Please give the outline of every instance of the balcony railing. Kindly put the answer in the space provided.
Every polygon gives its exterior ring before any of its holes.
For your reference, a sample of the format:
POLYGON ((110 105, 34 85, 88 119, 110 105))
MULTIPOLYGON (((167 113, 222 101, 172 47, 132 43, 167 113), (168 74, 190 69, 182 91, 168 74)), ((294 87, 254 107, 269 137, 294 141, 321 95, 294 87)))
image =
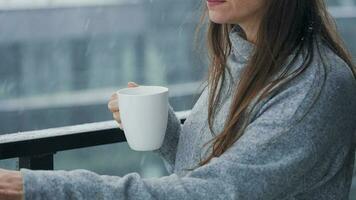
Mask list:
MULTIPOLYGON (((61 151, 108 144, 124 142, 126 141, 124 133, 121 129, 119 129, 115 121, 103 121, 105 122, 92 123, 70 126, 55 128, 40 130, 6 134, 0 136, 0 160, 11 158, 18 158, 18 169, 23 168, 38 170, 38 169, 49 170, 53 170, 53 157, 55 153, 61 151)), ((182 111, 176 113, 177 116, 183 124, 190 111, 182 111)))

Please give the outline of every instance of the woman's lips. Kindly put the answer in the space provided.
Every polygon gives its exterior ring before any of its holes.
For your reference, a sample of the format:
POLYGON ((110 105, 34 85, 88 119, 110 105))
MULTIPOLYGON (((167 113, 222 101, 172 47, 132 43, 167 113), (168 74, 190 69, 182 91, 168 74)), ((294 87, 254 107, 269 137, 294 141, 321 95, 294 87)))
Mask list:
POLYGON ((225 2, 224 0, 207 0, 207 3, 209 7, 212 6, 220 5, 221 4, 225 2))

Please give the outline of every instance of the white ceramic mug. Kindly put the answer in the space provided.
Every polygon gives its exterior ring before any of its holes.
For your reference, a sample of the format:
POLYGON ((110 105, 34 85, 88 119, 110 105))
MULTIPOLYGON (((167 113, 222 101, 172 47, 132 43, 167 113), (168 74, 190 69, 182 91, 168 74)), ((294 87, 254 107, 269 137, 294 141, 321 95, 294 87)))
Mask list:
POLYGON ((117 91, 118 97, 121 123, 128 143, 131 149, 138 151, 150 151, 158 149, 162 146, 167 126, 168 114, 168 88, 160 86, 147 86, 139 85, 141 86, 121 89, 117 91))

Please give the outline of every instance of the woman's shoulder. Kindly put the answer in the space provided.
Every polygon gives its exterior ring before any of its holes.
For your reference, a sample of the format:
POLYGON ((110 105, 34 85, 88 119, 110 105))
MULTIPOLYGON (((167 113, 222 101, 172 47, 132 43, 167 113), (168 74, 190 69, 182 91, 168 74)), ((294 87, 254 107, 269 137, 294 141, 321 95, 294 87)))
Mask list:
POLYGON ((320 43, 317 49, 314 53, 314 58, 311 65, 315 68, 314 75, 316 77, 321 77, 322 84, 325 84, 324 92, 326 92, 330 95, 335 96, 333 97, 339 96, 343 96, 343 98, 347 98, 356 99, 356 78, 353 72, 352 68, 349 64, 333 51, 324 43, 320 43))
MULTIPOLYGON (((313 108, 315 112, 322 112, 327 116, 326 112, 332 112, 336 109, 343 110, 349 110, 350 114, 356 116, 356 80, 349 66, 337 55, 330 50, 325 46, 320 46, 320 54, 314 51, 314 55, 309 64, 301 73, 293 78, 287 78, 279 84, 277 84, 277 88, 265 99, 260 102, 256 107, 255 111, 258 110, 255 117, 259 117, 263 113, 272 106, 277 107, 285 113, 288 113, 280 120, 288 122, 300 119, 313 108), (290 110, 289 113, 285 111, 290 110)), ((306 61, 304 56, 298 56, 290 69, 294 69, 287 75, 289 75, 299 69, 306 61)), ((272 114, 276 114, 274 110, 272 114)))
MULTIPOLYGON (((355 124, 353 117, 356 116, 356 79, 350 66, 338 55, 325 44, 319 43, 317 47, 314 49, 313 56, 306 70, 300 76, 295 79, 295 83, 291 83, 285 87, 292 87, 291 90, 298 93, 303 97, 298 106, 298 110, 296 110, 296 116, 299 112, 301 118, 311 110, 314 112, 315 116, 319 116, 320 120, 325 122, 332 118, 339 117, 344 119, 346 123, 355 124), (331 115, 335 115, 334 116, 330 118, 331 115)), ((303 63, 303 61, 299 61, 299 63, 303 63)))
MULTIPOLYGON (((286 82, 279 87, 270 95, 256 106, 254 114, 251 122, 256 121, 264 124, 268 122, 283 127, 292 128, 304 133, 317 144, 320 138, 327 135, 331 138, 337 135, 349 138, 355 133, 356 127, 355 119, 356 113, 356 80, 349 66, 337 55, 324 47, 321 55, 315 54, 309 65, 304 71, 294 78, 286 82), (343 130, 342 134, 339 130, 343 130)), ((293 64, 299 66, 305 61, 301 58, 293 64)))
MULTIPOLYGON (((347 92, 348 94, 352 94, 355 99, 356 95, 356 78, 352 70, 352 66, 350 66, 338 55, 333 51, 325 44, 321 42, 318 42, 312 53, 312 56, 309 64, 303 72, 299 76, 295 78, 295 84, 301 84, 299 85, 309 86, 309 92, 318 92, 318 88, 324 92, 326 92, 333 96, 338 95, 345 96, 347 92)), ((296 60, 291 68, 295 69, 299 69, 305 63, 308 56, 304 55, 301 55, 296 58, 296 60)))

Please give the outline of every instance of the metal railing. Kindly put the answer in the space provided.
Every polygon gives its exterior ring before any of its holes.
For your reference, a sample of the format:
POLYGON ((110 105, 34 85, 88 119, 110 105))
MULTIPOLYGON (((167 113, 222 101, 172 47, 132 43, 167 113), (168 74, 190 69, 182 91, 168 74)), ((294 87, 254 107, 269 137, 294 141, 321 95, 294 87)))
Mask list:
MULTIPOLYGON (((11 158, 18 158, 18 169, 25 168, 36 170, 42 169, 45 170, 53 170, 53 157, 55 153, 61 151, 95 146, 114 143, 125 142, 126 140, 124 133, 121 129, 119 129, 116 122, 112 120, 113 121, 108 121, 70 126, 40 130, 6 134, 0 136, 0 160, 11 158)), ((176 113, 177 116, 183 124, 190 111, 182 111, 176 113)))

